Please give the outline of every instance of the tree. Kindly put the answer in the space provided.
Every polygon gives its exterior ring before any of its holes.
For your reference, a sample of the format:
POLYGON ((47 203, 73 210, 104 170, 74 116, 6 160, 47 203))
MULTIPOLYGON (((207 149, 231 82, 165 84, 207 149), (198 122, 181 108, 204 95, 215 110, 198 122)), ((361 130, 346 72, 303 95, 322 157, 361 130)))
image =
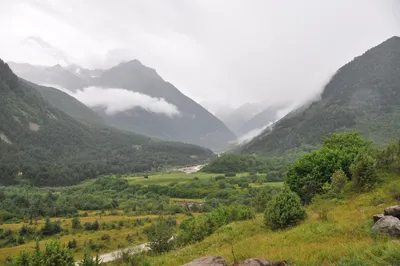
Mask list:
POLYGON ((334 133, 324 138, 322 147, 307 154, 306 154, 290 166, 287 173, 286 182, 292 191, 296 192, 301 198, 304 203, 309 203, 315 195, 323 192, 323 187, 326 182, 330 183, 332 175, 338 170, 342 169, 348 178, 351 178, 350 167, 351 165, 359 154, 365 152, 370 146, 371 142, 366 140, 356 132, 350 132, 346 133, 334 133))
POLYGON ((306 218, 306 213, 304 208, 301 203, 299 196, 295 193, 291 191, 288 187, 285 187, 282 192, 274 196, 269 203, 265 211, 264 216, 264 223, 268 226, 273 230, 277 230, 286 228, 295 225, 306 218))
POLYGON ((91 252, 91 248, 87 245, 85 248, 83 259, 78 263, 78 266, 97 266, 101 265, 101 261, 99 256, 98 255, 94 258, 92 258, 91 252))
POLYGON ((156 223, 151 225, 149 228, 145 229, 144 233, 147 237, 149 242, 149 246, 152 252, 159 254, 170 251, 173 247, 173 239, 172 241, 173 234, 173 230, 168 224, 165 220, 161 219, 156 223))
POLYGON ((73 218, 72 219, 72 229, 77 229, 81 228, 81 223, 79 217, 75 217, 73 218))
POLYGON ((376 161, 368 154, 364 153, 359 155, 355 161, 351 166, 352 179, 353 185, 353 189, 356 191, 364 191, 371 190, 378 181, 378 176, 376 172, 376 161))
POLYGON ((341 194, 343 191, 345 187, 347 180, 347 179, 342 169, 338 170, 332 175, 331 180, 331 192, 336 195, 341 194))

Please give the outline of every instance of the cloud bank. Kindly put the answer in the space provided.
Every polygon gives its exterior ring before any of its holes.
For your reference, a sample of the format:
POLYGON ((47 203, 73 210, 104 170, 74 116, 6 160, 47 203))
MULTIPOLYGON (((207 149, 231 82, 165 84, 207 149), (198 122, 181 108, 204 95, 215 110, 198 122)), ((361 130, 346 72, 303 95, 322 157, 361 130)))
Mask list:
POLYGON ((45 86, 53 87, 62 91, 70 95, 90 108, 99 107, 105 108, 106 115, 113 115, 136 108, 140 108, 156 114, 162 114, 171 117, 180 115, 178 108, 174 105, 161 98, 150 97, 148 95, 119 88, 105 88, 90 86, 76 92, 72 92, 59 86, 46 84, 45 86))

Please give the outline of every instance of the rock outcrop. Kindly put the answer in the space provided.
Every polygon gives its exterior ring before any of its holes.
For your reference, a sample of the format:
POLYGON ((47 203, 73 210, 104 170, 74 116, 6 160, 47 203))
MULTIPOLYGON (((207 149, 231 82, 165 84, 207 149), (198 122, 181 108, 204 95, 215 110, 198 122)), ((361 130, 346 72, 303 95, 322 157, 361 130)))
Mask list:
POLYGON ((206 257, 202 257, 184 265, 185 266, 228 266, 226 262, 222 257, 218 256, 204 256, 206 257))
POLYGON ((375 223, 380 220, 380 219, 384 217, 384 214, 377 214, 373 216, 373 222, 375 223))
POLYGON ((394 237, 400 237, 400 220, 397 218, 393 216, 384 216, 384 217, 378 220, 372 228, 372 231, 377 232, 386 233, 394 237))
MULTIPOLYGON (((182 266, 228 266, 226 262, 222 257, 218 256, 206 256, 201 258, 200 258, 193 261, 182 266)), ((235 263, 231 265, 234 266, 285 266, 289 264, 285 261, 271 262, 263 258, 252 258, 246 260, 241 263, 235 263)))
POLYGON ((398 206, 392 206, 385 208, 384 213, 385 216, 392 216, 396 217, 400 219, 400 205, 396 205, 398 206))

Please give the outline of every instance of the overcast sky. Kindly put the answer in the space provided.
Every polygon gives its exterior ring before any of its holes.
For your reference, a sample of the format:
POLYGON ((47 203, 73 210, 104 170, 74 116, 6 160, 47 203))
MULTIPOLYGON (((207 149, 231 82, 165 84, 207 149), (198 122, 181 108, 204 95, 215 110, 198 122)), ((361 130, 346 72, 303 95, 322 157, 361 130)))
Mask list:
POLYGON ((238 105, 247 102, 266 100, 274 101, 286 98, 297 100, 318 92, 340 66, 375 45, 394 35, 400 35, 400 1, 392 0, 238 0, 47 0, 0 0, 0 58, 9 61, 25 62, 35 64, 75 63, 90 68, 106 68, 125 60, 138 59, 144 64, 155 69, 166 80, 174 84, 178 89, 198 102, 204 102, 217 107, 227 103, 238 105))

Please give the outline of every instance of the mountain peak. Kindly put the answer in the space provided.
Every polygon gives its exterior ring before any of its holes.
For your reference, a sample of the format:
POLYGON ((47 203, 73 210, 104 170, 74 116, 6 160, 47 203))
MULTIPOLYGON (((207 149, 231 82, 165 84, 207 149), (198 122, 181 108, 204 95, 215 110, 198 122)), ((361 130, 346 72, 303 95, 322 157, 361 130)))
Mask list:
POLYGON ((15 87, 15 86, 18 82, 18 78, 12 71, 7 63, 0 59, 0 80, 3 80, 10 88, 15 87))

